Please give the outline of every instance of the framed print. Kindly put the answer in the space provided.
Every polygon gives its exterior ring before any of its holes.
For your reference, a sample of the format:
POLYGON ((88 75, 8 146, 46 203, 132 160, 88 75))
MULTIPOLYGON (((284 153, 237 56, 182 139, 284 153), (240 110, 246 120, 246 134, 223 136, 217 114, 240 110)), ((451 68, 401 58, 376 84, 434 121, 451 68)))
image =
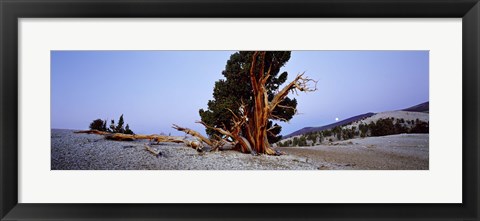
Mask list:
MULTIPOLYGON (((317 170, 429 170, 429 51, 415 50, 340 50, 336 51, 322 50, 266 51, 262 52, 246 51, 167 51, 132 51, 88 50, 80 51, 56 50, 51 52, 51 170, 317 170), (250 110, 258 104, 248 100, 253 94, 243 85, 251 80, 239 79, 250 68, 242 68, 241 74, 235 71, 242 65, 247 65, 254 58, 273 64, 269 82, 265 83, 266 89, 274 98, 269 102, 270 116, 265 118, 265 132, 269 141, 264 147, 254 144, 254 138, 260 135, 250 119, 260 118, 250 110), (175 91, 171 98, 155 102, 141 98, 153 94, 168 94, 175 91), (111 85, 128 85, 128 93, 119 97, 111 85), (206 79, 207 72, 224 73, 225 80, 206 79), (161 69, 169 69, 183 73, 183 77, 170 77, 161 69), (345 82, 345 89, 340 87, 330 88, 330 82, 345 82), (118 119, 107 120, 109 114, 123 110, 118 119), (146 87, 144 79, 163 84, 162 88, 152 84, 146 87), (102 91, 105 82, 95 80, 100 76, 109 81, 107 89, 102 91), (195 103, 200 99, 209 100, 207 108, 195 103), (357 91, 363 91, 362 97, 350 96, 357 91), (311 121, 326 125, 312 128, 311 121), (129 109, 133 106, 141 106, 147 104, 149 108, 129 109), (340 69, 337 64, 344 62, 348 68, 340 69), (247 137, 249 141, 233 144, 238 140, 247 137), (143 62, 146 60, 156 61, 155 66, 143 62), (244 133, 235 134, 235 128, 241 128, 244 133), (309 71, 302 73, 296 66, 300 66, 309 71), (227 60, 227 67, 222 71, 223 60, 227 60), (188 69, 182 69, 182 63, 189 63, 188 69), (209 99, 213 82, 214 97, 209 99), (102 92, 90 90, 84 88, 99 88, 102 92), (346 107, 338 107, 340 98, 346 107), (179 87, 192 88, 183 92, 179 87), (329 92, 317 92, 321 87, 329 92), (98 113, 104 113, 101 117, 94 119, 98 113), (212 69, 205 67, 205 63, 211 64, 212 69), (413 87, 400 87, 396 85, 410 85, 413 87), (376 66, 387 62, 389 66, 376 66), (247 156, 265 155, 262 158, 247 156), (228 92, 228 96, 223 95, 222 90, 228 92), (311 105, 320 101, 323 105, 311 105), (413 107, 401 107, 402 103, 413 107), (198 116, 202 120, 193 123, 198 116), (145 150, 154 156, 145 155, 145 150), (323 159, 328 152, 329 159, 323 159), (278 86, 278 90, 268 88, 278 86), (283 99, 283 103, 273 101, 283 99), (149 116, 142 119, 136 116, 149 116), (130 74, 135 69, 136 75, 130 74), (224 105, 232 105, 224 109, 224 105), (243 100, 237 103, 233 100, 243 100)), ((27 33, 29 20, 22 20, 22 26, 27 33)), ((197 23, 207 30, 207 20, 197 23)), ((240 26, 243 22, 234 20, 225 20, 240 26)), ((460 34, 456 39, 460 49, 460 34)), ((458 73, 461 59, 457 60, 458 73)), ((315 26, 326 26, 323 22, 315 26)))
POLYGON ((2 22, 1 93, 1 220, 56 219, 224 219, 228 220, 305 219, 333 220, 380 219, 406 220, 421 219, 478 220, 478 42, 479 8, 478 1, 311 1, 238 2, 234 1, 91 1, 87 0, 43 1, 1 1, 2 22))

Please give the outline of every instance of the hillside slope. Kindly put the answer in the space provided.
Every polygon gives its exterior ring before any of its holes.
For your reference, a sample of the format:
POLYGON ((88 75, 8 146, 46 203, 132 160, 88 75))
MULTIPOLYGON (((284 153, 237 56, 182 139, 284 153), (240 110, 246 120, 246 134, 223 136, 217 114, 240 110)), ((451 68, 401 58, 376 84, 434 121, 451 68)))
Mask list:
POLYGON ((333 128, 337 126, 340 126, 352 123, 353 122, 361 120, 372 116, 376 114, 374 113, 365 113, 367 114, 363 114, 352 117, 338 122, 323 126, 317 127, 305 127, 290 134, 283 136, 284 139, 299 135, 306 134, 306 133, 315 132, 332 129, 333 128))
POLYGON ((428 113, 429 111, 429 102, 425 102, 420 104, 404 109, 403 110, 403 111, 418 112, 428 113))
POLYGON ((292 133, 283 136, 283 139, 287 139, 296 136, 313 132, 318 132, 331 129, 338 126, 350 125, 356 126, 362 122, 367 124, 373 121, 377 121, 378 119, 383 118, 383 119, 392 117, 395 118, 409 120, 414 120, 418 119, 422 121, 429 122, 428 118, 429 114, 429 101, 423 103, 397 111, 389 111, 377 113, 373 113, 371 112, 363 114, 358 115, 341 121, 326 125, 317 127, 305 127, 292 133))

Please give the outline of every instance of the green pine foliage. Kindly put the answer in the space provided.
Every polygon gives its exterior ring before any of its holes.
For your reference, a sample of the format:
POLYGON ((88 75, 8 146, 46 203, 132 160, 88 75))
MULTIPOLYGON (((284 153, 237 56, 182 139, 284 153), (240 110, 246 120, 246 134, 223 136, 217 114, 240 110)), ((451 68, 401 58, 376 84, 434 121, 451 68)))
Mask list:
POLYGON ((98 119, 94 120, 94 121, 90 123, 89 127, 91 130, 95 130, 104 131, 106 130, 103 130, 104 122, 104 121, 100 119, 98 119))
MULTIPOLYGON (((202 121, 211 126, 230 130, 232 126, 231 124, 232 114, 229 110, 238 115, 241 114, 239 108, 242 102, 248 107, 253 107, 253 93, 250 76, 249 76, 252 58, 254 51, 240 51, 231 55, 222 74, 225 78, 215 82, 213 93, 213 100, 208 100, 208 110, 200 109, 199 113, 202 121)), ((269 67, 274 63, 271 75, 266 84, 267 91, 269 100, 273 99, 274 93, 287 79, 287 72, 280 73, 280 68, 284 66, 290 58, 291 52, 287 51, 268 51, 265 56, 265 67, 269 67)), ((296 99, 291 99, 287 97, 282 101, 278 107, 273 110, 272 116, 279 116, 277 119, 270 118, 267 129, 271 129, 267 138, 270 144, 277 142, 282 138, 279 135, 281 131, 281 126, 273 123, 273 120, 284 121, 288 121, 294 116, 297 103, 296 99)), ((211 138, 219 134, 214 130, 207 128, 206 132, 211 138)))
POLYGON ((307 133, 282 142, 277 142, 278 146, 286 147, 297 146, 303 146, 321 144, 326 140, 331 143, 335 140, 346 140, 360 137, 362 138, 370 136, 382 136, 407 133, 429 133, 429 123, 418 119, 414 120, 406 120, 402 118, 398 119, 391 117, 389 118, 379 119, 375 122, 372 122, 368 124, 361 122, 357 126, 353 126, 350 128, 345 127, 346 125, 335 127, 329 130, 310 132, 307 133))
POLYGON ((110 125, 107 129, 107 120, 104 121, 100 119, 97 119, 92 122, 89 127, 92 130, 106 131, 107 132, 115 133, 134 134, 134 133, 130 128, 128 123, 124 129, 124 121, 123 114, 119 117, 118 125, 116 125, 114 120, 112 119, 110 123, 110 125))
POLYGON ((429 133, 429 124, 428 122, 424 122, 419 120, 420 121, 417 121, 415 125, 410 131, 410 133, 429 133))
POLYGON ((134 134, 132 130, 130 128, 128 124, 127 124, 125 128, 125 132, 123 133, 128 134, 134 134))
POLYGON ((123 114, 122 114, 119 119, 118 123, 115 129, 115 132, 118 133, 124 133, 125 131, 124 127, 124 123, 123 114))
POLYGON ((387 118, 385 119, 380 119, 376 121, 378 122, 372 122, 369 124, 369 128, 371 131, 372 136, 382 136, 395 134, 395 127, 391 118, 387 118))

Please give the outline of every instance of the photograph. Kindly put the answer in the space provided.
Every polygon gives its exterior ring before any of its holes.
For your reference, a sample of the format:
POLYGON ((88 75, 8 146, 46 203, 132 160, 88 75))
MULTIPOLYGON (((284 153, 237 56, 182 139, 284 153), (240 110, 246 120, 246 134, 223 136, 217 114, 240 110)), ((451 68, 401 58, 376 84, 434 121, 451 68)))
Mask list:
POLYGON ((340 220, 344 221, 377 220, 427 221, 449 219, 479 221, 479 180, 480 15, 480 0, 413 0, 409 1, 291 0, 252 1, 128 0, 93 1, 89 0, 0 0, 1 23, 0 94, 1 196, 0 220, 279 220, 340 220))
POLYGON ((50 55, 50 86, 51 170, 429 170, 429 50, 301 50, 295 51, 171 50, 51 50, 50 55))

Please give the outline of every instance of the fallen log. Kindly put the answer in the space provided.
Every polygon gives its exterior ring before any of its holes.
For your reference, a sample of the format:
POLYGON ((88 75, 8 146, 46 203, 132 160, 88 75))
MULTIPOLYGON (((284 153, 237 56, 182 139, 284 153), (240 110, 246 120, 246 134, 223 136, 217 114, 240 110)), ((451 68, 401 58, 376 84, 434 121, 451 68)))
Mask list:
POLYGON ((82 133, 91 134, 106 135, 111 134, 110 132, 95 130, 84 130, 82 131, 76 131, 73 133, 82 133))
POLYGON ((202 143, 198 141, 187 140, 180 137, 170 136, 158 135, 154 134, 150 135, 135 134, 131 134, 113 133, 104 131, 92 130, 84 130, 82 131, 75 131, 74 133, 96 134, 100 135, 104 135, 105 139, 119 141, 133 141, 139 139, 150 140, 158 143, 162 142, 173 143, 182 143, 189 147, 196 149, 198 151, 202 151, 203 147, 202 143))
POLYGON ((133 135, 125 134, 116 133, 112 134, 107 134, 106 133, 105 138, 109 140, 124 141, 134 141, 135 139, 133 135))

